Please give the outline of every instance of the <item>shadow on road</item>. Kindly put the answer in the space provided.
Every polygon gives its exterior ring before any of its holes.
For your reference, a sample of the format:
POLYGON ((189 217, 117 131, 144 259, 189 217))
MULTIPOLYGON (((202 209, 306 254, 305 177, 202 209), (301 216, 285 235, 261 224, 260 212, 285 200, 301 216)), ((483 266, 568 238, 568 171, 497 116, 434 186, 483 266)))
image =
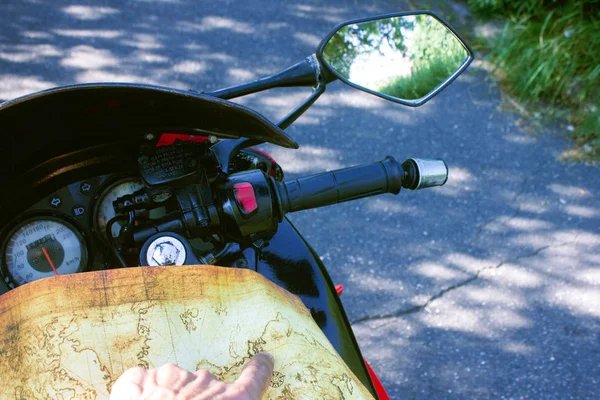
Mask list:
MULTIPOLYGON (((334 281, 346 284, 343 300, 365 356, 380 374, 392 398, 593 398, 598 388, 600 313, 600 178, 596 170, 582 165, 565 165, 555 160, 564 144, 557 130, 543 138, 525 134, 516 126, 517 117, 500 109, 500 95, 483 72, 473 68, 422 109, 405 108, 333 82, 321 100, 288 131, 302 146, 296 151, 267 147, 291 177, 382 159, 388 154, 398 157, 444 157, 452 173, 447 186, 417 193, 403 191, 398 198, 388 196, 299 213, 291 218, 328 265, 334 281)), ((156 84, 184 89, 211 90, 272 74, 312 54, 321 39, 338 21, 407 8, 398 2, 265 2, 196 2, 185 0, 103 2, 103 6, 42 0, 14 1, 3 2, 0 18, 0 98, 7 99, 58 85, 104 81, 123 81, 156 84)), ((255 95, 239 100, 277 121, 311 92, 307 89, 288 89, 255 95)))

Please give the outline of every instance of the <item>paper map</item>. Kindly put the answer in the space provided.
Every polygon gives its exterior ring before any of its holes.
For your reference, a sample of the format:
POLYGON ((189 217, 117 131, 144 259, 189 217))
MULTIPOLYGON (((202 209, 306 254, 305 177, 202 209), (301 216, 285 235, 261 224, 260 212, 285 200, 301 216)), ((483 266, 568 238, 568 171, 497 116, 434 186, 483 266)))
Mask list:
POLYGON ((264 399, 372 399, 370 394, 347 367, 312 318, 300 300, 253 271, 209 266, 184 266, 180 267, 145 267, 91 272, 43 279, 17 288, 0 297, 0 398, 35 399, 86 399, 107 398, 113 384, 126 369, 136 366, 155 368, 167 363, 174 363, 187 370, 207 369, 226 382, 234 381, 250 358, 259 351, 269 351, 275 358, 275 372, 264 399))

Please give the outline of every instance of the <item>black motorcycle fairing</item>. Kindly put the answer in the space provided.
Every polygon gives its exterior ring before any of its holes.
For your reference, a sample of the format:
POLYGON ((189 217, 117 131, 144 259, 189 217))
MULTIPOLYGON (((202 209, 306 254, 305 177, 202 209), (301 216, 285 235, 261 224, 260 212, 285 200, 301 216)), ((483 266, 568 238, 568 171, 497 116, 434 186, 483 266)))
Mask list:
POLYGON ((260 274, 299 297, 307 308, 311 311, 312 316, 340 356, 357 377, 373 395, 377 398, 376 392, 365 365, 365 362, 335 288, 325 267, 315 252, 286 217, 278 226, 278 232, 270 239, 269 244, 261 252, 257 270, 260 274))
POLYGON ((197 93, 149 85, 114 83, 98 83, 67 86, 43 91, 5 102, 0 105, 0 131, 2 146, 0 153, 0 180, 9 174, 16 176, 57 155, 83 148, 126 139, 136 140, 142 135, 149 133, 168 132, 211 135, 223 138, 238 138, 242 136, 262 142, 268 142, 289 148, 298 148, 297 144, 279 128, 257 112, 243 106, 214 97, 197 93))
MULTIPOLYGON (((71 184, 83 178, 117 173, 130 174, 139 170, 134 156, 140 150, 135 142, 119 141, 81 149, 70 153, 60 155, 34 166, 18 175, 6 170, 0 170, 0 182, 11 191, 5 191, 5 195, 0 196, 0 229, 10 221, 41 198, 49 195, 57 189, 71 184)), ((2 152, 7 150, 2 146, 2 152)), ((26 152, 22 157, 26 159, 26 152)), ((4 162, 1 158, 0 165, 4 162)))
MULTIPOLYGON (((37 193, 39 198, 60 186, 87 176, 117 171, 136 170, 135 164, 142 136, 148 133, 172 132, 189 133, 195 132, 224 137, 251 137, 289 147, 297 147, 282 131, 254 112, 226 101, 201 95, 148 86, 113 84, 83 85, 51 90, 11 101, 0 105, 0 181, 18 193, 0 198, 0 220, 11 218, 37 193)), ((287 219, 279 225, 279 230, 264 249, 257 268, 259 273, 291 292, 299 296, 336 350, 361 382, 375 395, 375 391, 349 323, 331 280, 319 258, 287 219)), ((7 289, 0 281, 0 294, 7 289)))
MULTIPOLYGON (((271 239, 268 244, 261 252, 257 267, 257 272, 300 298, 303 303, 310 311, 313 318, 340 356, 357 377, 375 397, 376 394, 362 355, 338 295, 335 290, 334 285, 325 267, 315 252, 287 218, 278 225, 278 231, 271 239)), ((0 296, 10 290, 0 279, 0 296)), ((253 266, 253 257, 247 256, 246 266, 253 266)), ((230 263, 221 263, 224 267, 228 267, 230 263)))
MULTIPOLYGON (((270 240, 268 245, 262 249, 256 270, 262 275, 299 297, 310 311, 314 319, 338 353, 361 382, 374 394, 374 389, 360 351, 341 303, 325 267, 315 252, 288 220, 284 219, 278 226, 278 231, 270 240)), ((31 171, 40 178, 28 180, 32 187, 26 191, 26 184, 19 186, 22 196, 4 197, 4 201, 0 201, 0 219, 5 222, 24 211, 21 207, 35 196, 46 204, 46 200, 38 198, 49 189, 55 190, 60 181, 66 180, 71 184, 69 190, 76 191, 81 179, 109 170, 113 173, 130 173, 136 169, 134 154, 134 149, 120 148, 112 148, 109 144, 64 155, 55 159, 56 163, 49 163, 31 171), (66 165, 74 169, 61 174, 56 171, 67 169, 66 165)), ((246 266, 254 266, 254 257, 246 256, 246 266)), ((5 293, 9 288, 0 280, 0 294, 5 293)), ((216 262, 225 267, 232 266, 223 259, 223 263, 216 262)), ((70 212, 68 206, 66 212, 70 212)), ((247 250, 252 253, 252 249, 247 250)))

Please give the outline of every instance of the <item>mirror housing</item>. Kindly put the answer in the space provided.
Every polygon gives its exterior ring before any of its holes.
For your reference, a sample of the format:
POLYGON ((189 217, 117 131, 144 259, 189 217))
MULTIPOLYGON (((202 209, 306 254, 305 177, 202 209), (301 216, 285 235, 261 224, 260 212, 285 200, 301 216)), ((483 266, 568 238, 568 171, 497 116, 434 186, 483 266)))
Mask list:
POLYGON ((332 75, 351 86, 394 102, 414 107, 422 105, 440 92, 468 67, 473 59, 473 52, 463 38, 438 15, 430 11, 415 11, 383 15, 344 22, 336 27, 319 45, 316 55, 327 75, 332 75))

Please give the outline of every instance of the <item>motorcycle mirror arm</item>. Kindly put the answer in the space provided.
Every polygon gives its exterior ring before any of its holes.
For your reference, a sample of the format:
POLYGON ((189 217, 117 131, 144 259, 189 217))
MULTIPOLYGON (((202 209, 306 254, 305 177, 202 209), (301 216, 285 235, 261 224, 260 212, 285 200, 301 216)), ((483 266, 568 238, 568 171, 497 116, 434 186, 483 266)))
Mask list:
MULTIPOLYGON (((223 175, 227 177, 230 162, 242 149, 264 143, 258 140, 243 137, 238 139, 225 139, 221 140, 211 147, 211 151, 218 162, 223 175)), ((280 121, 276 125, 282 129, 286 129, 310 107, 320 96, 320 95, 325 92, 326 84, 321 81, 314 89, 312 94, 301 104, 280 121)))
POLYGON ((226 100, 274 88, 285 87, 293 87, 316 86, 322 79, 320 65, 315 53, 292 66, 276 74, 250 82, 210 92, 201 92, 204 94, 220 98, 226 100))
POLYGON ((325 91, 327 85, 321 80, 313 90, 312 94, 302 103, 298 106, 281 120, 277 124, 278 127, 284 130, 288 127, 304 113, 325 91))
MULTIPOLYGON (((327 82, 330 82, 338 78, 322 69, 317 58, 314 54, 300 62, 275 75, 245 84, 224 89, 213 92, 203 93, 205 94, 225 99, 229 99, 277 87, 314 86, 312 94, 292 111, 276 124, 279 128, 285 129, 301 116, 325 91, 327 82)), ((211 147, 212 152, 219 164, 223 175, 227 176, 229 163, 241 149, 263 143, 254 139, 244 138, 237 139, 223 139, 211 147)))

